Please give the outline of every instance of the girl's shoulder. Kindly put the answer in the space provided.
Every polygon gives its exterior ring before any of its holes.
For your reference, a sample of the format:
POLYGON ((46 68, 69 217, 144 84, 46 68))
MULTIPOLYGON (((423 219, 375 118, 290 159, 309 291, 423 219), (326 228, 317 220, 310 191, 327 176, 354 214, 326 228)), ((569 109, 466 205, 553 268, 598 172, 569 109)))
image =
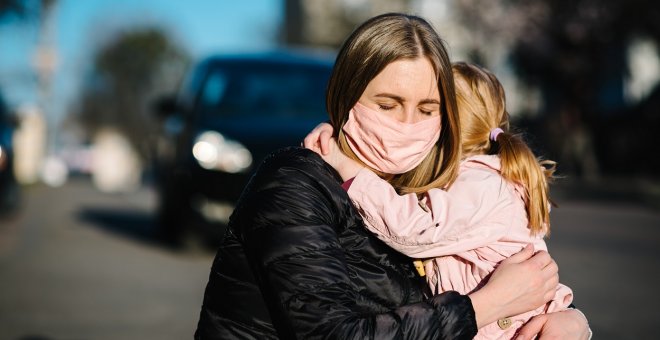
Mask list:
POLYGON ((473 155, 475 156, 470 156, 465 159, 461 161, 461 169, 482 169, 491 170, 499 173, 501 166, 500 160, 499 156, 495 155, 473 155))
POLYGON ((500 174, 499 158, 497 156, 483 155, 476 156, 471 156, 461 161, 457 178, 451 187, 473 188, 469 190, 474 190, 474 187, 490 190, 492 186, 498 187, 502 186, 502 181, 503 179, 500 174))
POLYGON ((523 186, 518 183, 513 183, 504 179, 500 172, 502 168, 500 161, 500 157, 496 155, 478 155, 476 156, 470 156, 462 161, 457 181, 462 178, 468 181, 473 181, 477 180, 481 181, 485 188, 488 183, 498 186, 502 190, 506 189, 509 193, 514 195, 520 199, 524 200, 525 194, 525 190, 523 186), (507 185, 502 185, 503 182, 507 185))
POLYGON ((466 181, 478 181, 499 183, 502 179, 500 172, 501 167, 499 157, 495 155, 477 155, 475 156, 471 156, 461 161, 457 181, 465 180, 466 181))
POLYGON ((468 157, 462 161, 460 166, 459 175, 455 183, 464 182, 472 182, 473 186, 478 185, 482 190, 487 191, 500 192, 496 195, 500 196, 502 192, 506 192, 511 195, 521 198, 524 197, 524 188, 518 184, 507 181, 501 175, 501 165, 499 156, 495 155, 477 155, 468 157))

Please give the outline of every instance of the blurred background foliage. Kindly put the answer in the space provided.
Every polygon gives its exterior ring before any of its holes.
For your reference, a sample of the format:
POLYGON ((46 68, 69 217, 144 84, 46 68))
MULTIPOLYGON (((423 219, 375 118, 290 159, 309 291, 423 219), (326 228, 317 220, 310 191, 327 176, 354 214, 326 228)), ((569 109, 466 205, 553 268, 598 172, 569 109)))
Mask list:
POLYGON ((121 33, 95 53, 91 70, 84 81, 76 120, 84 126, 86 133, 92 136, 104 128, 113 128, 127 136, 142 158, 149 158, 153 144, 154 135, 157 131, 157 122, 151 112, 151 103, 157 95, 175 90, 188 65, 189 57, 183 49, 172 42, 166 33, 159 29, 147 27, 121 33))
POLYGON ((12 16, 23 17, 28 11, 25 2, 21 0, 0 0, 0 19, 5 19, 12 16))

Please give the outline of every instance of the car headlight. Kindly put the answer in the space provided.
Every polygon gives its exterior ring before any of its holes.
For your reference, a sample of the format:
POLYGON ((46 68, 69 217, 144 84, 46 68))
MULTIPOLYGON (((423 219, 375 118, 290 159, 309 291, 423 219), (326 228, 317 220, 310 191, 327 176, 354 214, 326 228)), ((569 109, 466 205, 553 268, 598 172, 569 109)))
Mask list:
POLYGON ((198 136, 195 141, 192 152, 194 157, 203 168, 211 170, 217 170, 232 173, 242 172, 248 169, 252 163, 252 156, 248 149, 238 142, 226 138, 219 133, 214 131, 206 131, 198 136))

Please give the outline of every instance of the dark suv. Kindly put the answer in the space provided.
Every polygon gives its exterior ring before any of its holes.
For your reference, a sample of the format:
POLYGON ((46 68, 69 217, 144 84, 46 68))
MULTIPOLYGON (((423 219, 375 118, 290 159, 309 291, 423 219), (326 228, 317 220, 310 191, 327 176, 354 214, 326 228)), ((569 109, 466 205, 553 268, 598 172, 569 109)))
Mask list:
POLYGON ((199 236, 198 231, 205 231, 204 238, 214 240, 221 235, 238 198, 253 171, 266 155, 281 147, 299 145, 308 131, 327 118, 325 107, 325 90, 333 62, 332 58, 297 53, 277 52, 263 54, 216 56, 204 60, 192 70, 176 98, 162 98, 157 105, 157 110, 163 118, 163 138, 159 142, 156 170, 157 186, 159 190, 158 223, 164 236, 170 241, 190 240, 187 236, 199 236))

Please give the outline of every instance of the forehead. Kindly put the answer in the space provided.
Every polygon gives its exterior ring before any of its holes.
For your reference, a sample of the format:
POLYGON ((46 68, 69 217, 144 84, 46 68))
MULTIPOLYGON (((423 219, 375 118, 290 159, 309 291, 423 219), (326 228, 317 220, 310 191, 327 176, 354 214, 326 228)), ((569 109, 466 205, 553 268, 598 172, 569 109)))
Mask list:
POLYGON ((404 59, 395 61, 389 64, 375 77, 371 81, 365 90, 365 94, 370 95, 374 95, 380 93, 387 93, 394 94, 410 101, 417 101, 425 99, 432 99, 439 100, 439 96, 438 81, 432 63, 426 58, 417 58, 413 59, 404 59))

